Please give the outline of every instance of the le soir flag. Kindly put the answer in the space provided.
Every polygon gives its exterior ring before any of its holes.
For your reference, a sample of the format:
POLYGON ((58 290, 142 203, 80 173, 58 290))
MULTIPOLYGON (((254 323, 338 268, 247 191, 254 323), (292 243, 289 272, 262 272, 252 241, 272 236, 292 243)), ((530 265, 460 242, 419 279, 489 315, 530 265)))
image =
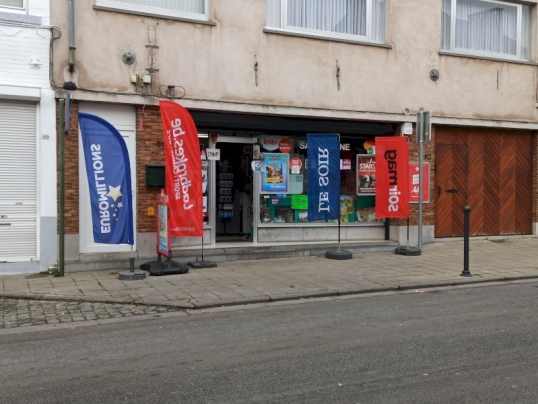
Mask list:
POLYGON ((340 219, 340 143, 338 134, 307 134, 308 180, 308 221, 327 220, 340 219))
POLYGON ((164 139, 165 167, 165 176, 166 192, 168 196, 170 216, 169 220, 170 234, 177 237, 203 237, 203 209, 200 149, 197 130, 190 113, 176 102, 160 100, 160 109, 162 120, 164 139))
POLYGON ((409 161, 407 140, 403 137, 378 137, 376 140, 376 178, 375 182, 376 192, 376 218, 409 218, 409 161))
POLYGON ((133 219, 132 192, 130 162, 126 144, 120 133, 108 122, 97 116, 83 113, 79 113, 79 122, 90 195, 94 242, 105 244, 134 244, 133 231, 133 219))

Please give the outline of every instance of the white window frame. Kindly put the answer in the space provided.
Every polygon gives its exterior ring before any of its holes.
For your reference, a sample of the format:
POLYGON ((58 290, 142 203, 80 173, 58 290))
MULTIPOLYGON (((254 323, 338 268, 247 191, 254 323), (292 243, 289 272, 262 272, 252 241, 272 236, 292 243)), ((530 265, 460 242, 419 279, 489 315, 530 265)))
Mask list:
POLYGON ((5 5, 0 4, 0 11, 3 12, 23 13, 26 14, 28 0, 23 0, 23 4, 22 8, 17 7, 13 7, 5 5))
POLYGON ((95 0, 95 7, 100 8, 136 13, 153 15, 163 17, 202 21, 209 21, 210 0, 204 0, 204 6, 205 14, 201 14, 182 11, 177 11, 156 7, 132 4, 129 4, 113 0, 95 0))
MULTIPOLYGON (((460 48, 456 48, 456 28, 457 0, 451 0, 451 6, 450 29, 449 49, 442 49, 445 51, 457 54, 466 55, 481 56, 491 58, 512 60, 525 61, 530 60, 531 56, 530 54, 528 58, 524 58, 521 53, 523 14, 523 4, 506 2, 494 0, 479 0, 483 2, 497 4, 514 7, 517 9, 517 37, 516 42, 517 55, 515 56, 507 54, 482 51, 470 50, 460 48)), ((530 28, 532 33, 532 18, 531 23, 530 28)))
POLYGON ((287 18, 288 0, 281 0, 281 26, 280 28, 268 26, 266 28, 270 30, 275 30, 285 32, 300 34, 304 34, 328 38, 342 39, 354 41, 368 42, 382 44, 386 42, 386 24, 387 20, 386 17, 388 0, 385 0, 385 7, 384 12, 385 14, 384 41, 376 41, 372 39, 374 34, 373 29, 373 0, 367 0, 366 13, 366 36, 348 34, 304 28, 294 26, 290 27, 287 22, 287 18))

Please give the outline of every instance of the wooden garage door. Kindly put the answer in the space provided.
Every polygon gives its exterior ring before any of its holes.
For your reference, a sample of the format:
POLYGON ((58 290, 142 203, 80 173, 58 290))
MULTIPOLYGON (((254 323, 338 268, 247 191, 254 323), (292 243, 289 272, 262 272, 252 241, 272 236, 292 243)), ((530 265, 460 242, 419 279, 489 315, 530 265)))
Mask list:
POLYGON ((467 205, 471 206, 470 227, 471 235, 491 235, 532 234, 532 136, 530 132, 517 131, 483 130, 456 128, 436 128, 436 208, 435 231, 436 237, 463 236, 463 206, 467 205))

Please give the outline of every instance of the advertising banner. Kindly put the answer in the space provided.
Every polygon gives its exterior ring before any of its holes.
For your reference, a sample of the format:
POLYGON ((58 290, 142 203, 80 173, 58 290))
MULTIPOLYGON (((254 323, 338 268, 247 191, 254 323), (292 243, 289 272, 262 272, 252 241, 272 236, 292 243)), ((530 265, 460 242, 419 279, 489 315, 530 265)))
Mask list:
POLYGON ((94 242, 105 244, 134 244, 133 225, 132 189, 130 162, 126 144, 120 133, 108 122, 97 116, 83 113, 79 113, 79 122, 89 187, 91 206, 94 242))
POLYGON ((403 137, 380 137, 376 139, 376 152, 377 156, 376 163, 376 218, 409 218, 409 161, 407 140, 403 137))
POLYGON ((202 172, 199 141, 196 127, 189 112, 177 103, 170 101, 162 100, 159 102, 163 128, 164 142, 166 185, 166 193, 169 198, 169 206, 170 214, 169 221, 170 235, 178 237, 203 237, 203 223, 202 172))
POLYGON ((356 157, 356 163, 357 171, 356 169, 357 180, 357 195, 374 195, 376 191, 375 185, 376 177, 376 159, 375 155, 367 154, 362 155, 358 154, 356 157))
POLYGON ((308 166, 308 220, 311 221, 340 219, 340 147, 338 134, 307 134, 307 141, 309 146, 307 150, 308 166))
POLYGON ((166 203, 162 201, 158 201, 157 204, 157 251, 158 253, 167 257, 170 255, 170 238, 168 222, 168 207, 166 203))
MULTIPOLYGON (((410 203, 419 203, 419 162, 410 162, 409 165, 410 197, 410 203)), ((427 162, 423 164, 423 176, 422 203, 430 203, 430 164, 431 163, 427 162)))
POLYGON ((262 162, 262 176, 261 193, 288 193, 289 177, 288 170, 289 172, 289 154, 271 153, 264 153, 264 158, 262 162))

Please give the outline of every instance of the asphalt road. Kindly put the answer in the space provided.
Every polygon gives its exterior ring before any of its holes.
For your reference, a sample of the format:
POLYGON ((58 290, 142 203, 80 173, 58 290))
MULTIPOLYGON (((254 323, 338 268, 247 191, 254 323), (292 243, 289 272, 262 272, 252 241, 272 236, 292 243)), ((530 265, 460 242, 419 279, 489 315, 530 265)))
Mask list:
POLYGON ((353 403, 474 403, 538 403, 538 283, 520 283, 508 285, 445 290, 272 306, 268 308, 208 312, 199 314, 50 331, 45 330, 15 333, 0 332, 0 402, 4 404, 18 403, 189 403, 353 403))

